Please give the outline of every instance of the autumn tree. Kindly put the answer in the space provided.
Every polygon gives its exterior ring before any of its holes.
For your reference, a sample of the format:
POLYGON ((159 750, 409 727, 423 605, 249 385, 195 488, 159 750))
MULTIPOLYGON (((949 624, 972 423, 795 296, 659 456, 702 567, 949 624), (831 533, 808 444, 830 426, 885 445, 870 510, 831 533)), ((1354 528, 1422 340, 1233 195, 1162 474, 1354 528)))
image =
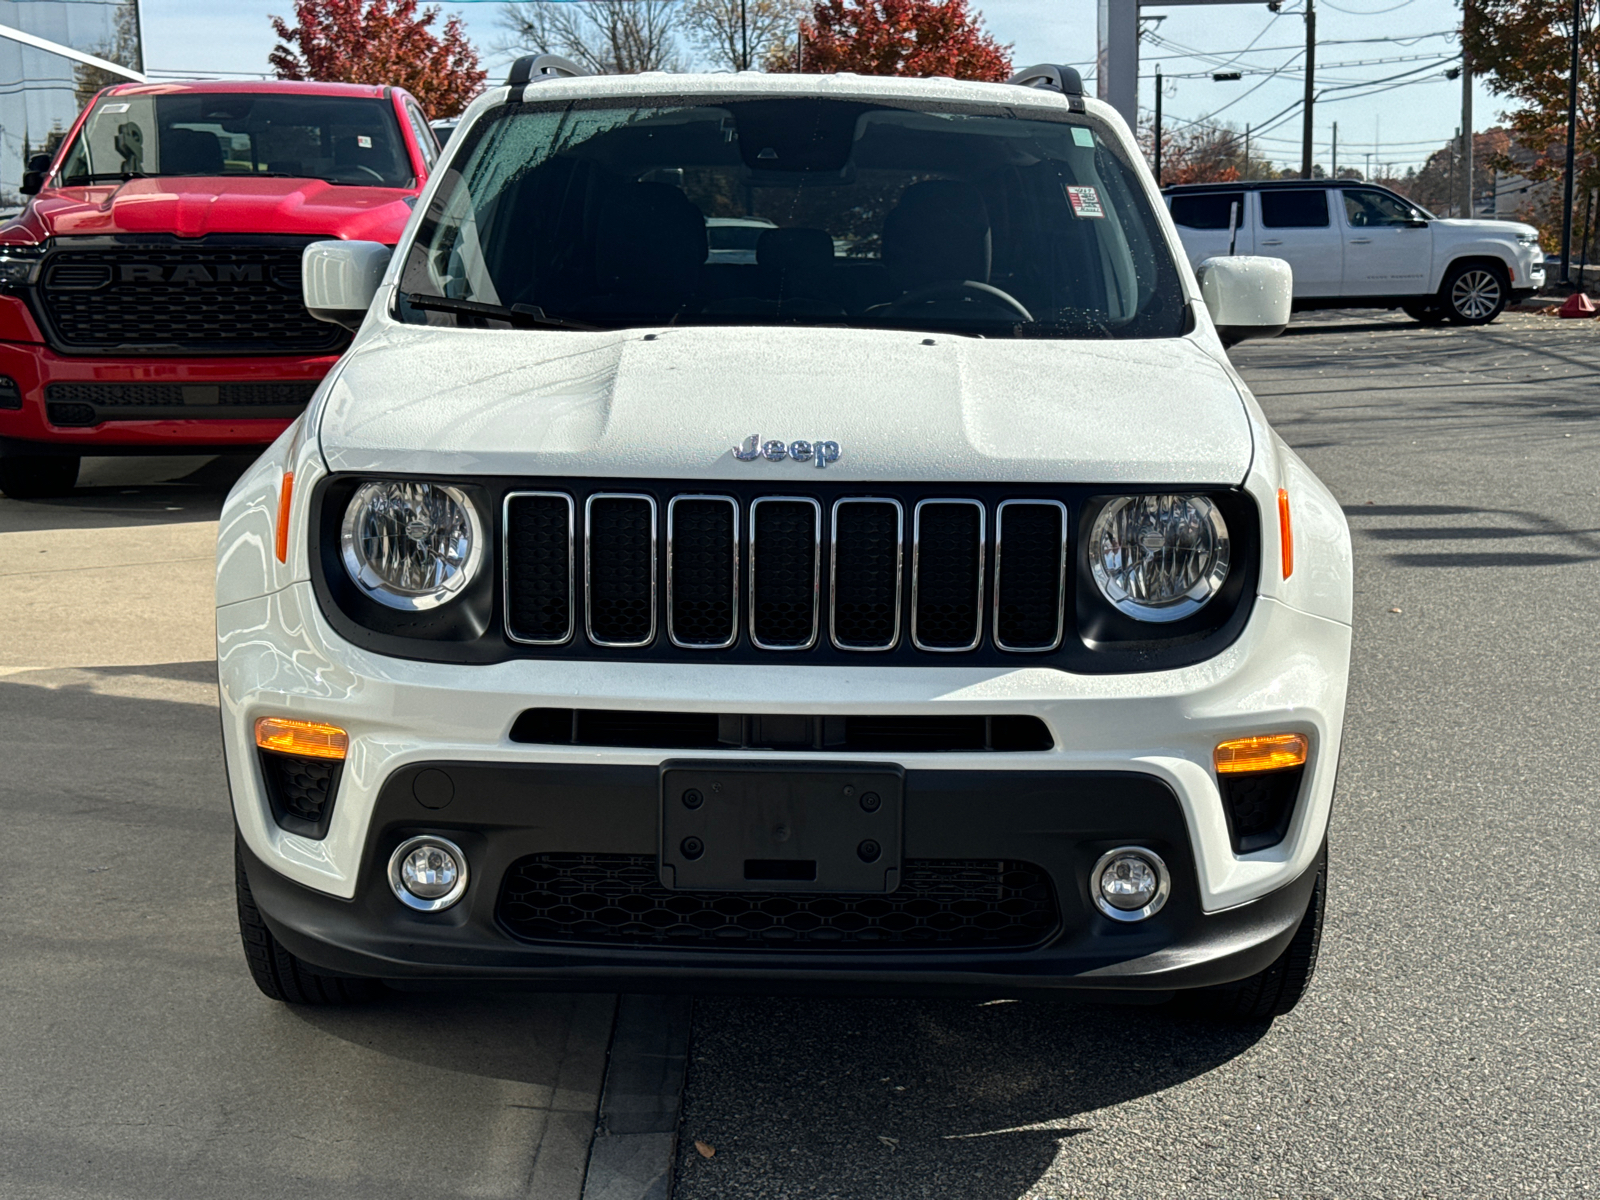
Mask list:
POLYGON ((280 79, 395 85, 412 93, 432 118, 456 115, 483 89, 486 75, 458 17, 447 18, 439 35, 431 31, 440 14, 436 6, 419 11, 419 0, 294 0, 295 26, 276 16, 269 18, 280 41, 267 59, 280 79))
POLYGON ((809 13, 810 5, 804 0, 681 0, 682 22, 690 41, 714 68, 733 71, 766 65, 768 70, 794 70, 796 39, 801 20, 809 13))
POLYGON ((509 36, 500 49, 521 53, 554 53, 570 58, 589 71, 600 74, 627 74, 658 70, 679 70, 683 64, 678 41, 684 6, 681 0, 589 0, 583 3, 549 3, 537 1, 506 4, 502 22, 509 36))
MULTIPOLYGON (((1463 30, 1464 45, 1472 56, 1474 70, 1485 77, 1490 91, 1519 105, 1503 115, 1520 154, 1502 153, 1491 163, 1496 169, 1559 185, 1564 175, 1571 36, 1571 6, 1543 0, 1474 0, 1463 30)), ((1590 190, 1600 185, 1600 138, 1597 134, 1597 104, 1600 100, 1600 4, 1589 3, 1580 28, 1575 201, 1580 206, 1590 190)), ((1560 186, 1545 189, 1542 201, 1525 214, 1541 229, 1546 246, 1559 245, 1562 203, 1560 186)), ((1574 216, 1575 241, 1580 240, 1575 230, 1583 212, 1574 216)))
POLYGON ((1000 82, 1012 75, 1011 47, 999 44, 984 28, 981 14, 968 10, 967 0, 818 0, 803 28, 803 72, 811 73, 853 72, 872 75, 942 76, 1000 82))

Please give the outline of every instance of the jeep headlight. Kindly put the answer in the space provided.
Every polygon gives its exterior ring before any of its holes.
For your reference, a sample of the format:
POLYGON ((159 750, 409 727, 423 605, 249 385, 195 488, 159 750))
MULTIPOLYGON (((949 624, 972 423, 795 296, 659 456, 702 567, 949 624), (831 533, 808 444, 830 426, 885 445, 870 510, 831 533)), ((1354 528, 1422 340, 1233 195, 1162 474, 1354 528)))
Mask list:
POLYGON ((1227 526, 1216 504, 1201 495, 1157 494, 1113 498, 1105 504, 1094 522, 1087 551, 1092 574, 1103 597, 1120 612, 1143 622, 1173 622, 1194 614, 1213 598, 1221 588, 1229 572, 1230 544, 1227 526))
POLYGON ((341 531, 341 552, 346 571, 368 597, 391 608, 413 611, 432 609, 458 596, 480 572, 484 558, 482 524, 475 508, 460 488, 421 481, 392 480, 366 483, 356 490, 346 509, 341 531))

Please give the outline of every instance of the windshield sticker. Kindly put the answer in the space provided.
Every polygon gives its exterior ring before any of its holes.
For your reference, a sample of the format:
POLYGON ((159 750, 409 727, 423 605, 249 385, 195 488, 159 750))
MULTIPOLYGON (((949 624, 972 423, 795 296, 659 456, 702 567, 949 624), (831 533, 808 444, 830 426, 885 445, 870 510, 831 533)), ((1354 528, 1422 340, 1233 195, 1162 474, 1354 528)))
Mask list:
POLYGON ((1102 218, 1106 215, 1096 188, 1088 185, 1063 185, 1065 191, 1075 216, 1083 218, 1102 218))
POLYGON ((367 149, 372 148, 373 142, 372 137, 365 135, 358 135, 356 139, 358 148, 367 149))
POLYGON ((116 104, 105 104, 100 110, 100 114, 120 114, 128 112, 130 107, 129 103, 120 103, 116 104))
POLYGON ((1095 143, 1093 132, 1088 128, 1073 126, 1072 133, 1074 143, 1080 147, 1093 148, 1095 143))

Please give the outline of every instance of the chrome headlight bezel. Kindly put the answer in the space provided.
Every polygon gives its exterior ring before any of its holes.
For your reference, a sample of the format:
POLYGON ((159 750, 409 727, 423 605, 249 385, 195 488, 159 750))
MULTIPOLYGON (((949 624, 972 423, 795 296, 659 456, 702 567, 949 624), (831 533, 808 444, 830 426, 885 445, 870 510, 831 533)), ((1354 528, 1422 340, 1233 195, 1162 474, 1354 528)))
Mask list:
POLYGON ((1092 521, 1083 549, 1091 575, 1102 598, 1118 612, 1138 622, 1150 624, 1170 624, 1196 615, 1222 592, 1232 568, 1232 538, 1219 504, 1203 493, 1176 492, 1135 494, 1107 497, 1092 521), (1186 588, 1168 598, 1154 603, 1135 594, 1123 577, 1125 571, 1108 566, 1102 543, 1118 516, 1140 503, 1170 501, 1175 511, 1180 502, 1200 526, 1198 532, 1210 540, 1209 556, 1191 576, 1186 588))
POLYGON ((397 478, 368 480, 359 485, 347 500, 340 524, 339 553, 347 575, 364 596, 388 608, 404 612, 421 613, 434 610, 461 597, 479 577, 488 558, 484 522, 475 504, 460 487, 439 481, 397 478), (367 516, 370 504, 386 490, 409 489, 420 493, 432 491, 461 514, 466 544, 453 571, 437 581, 410 588, 386 577, 365 548, 359 527, 367 516))

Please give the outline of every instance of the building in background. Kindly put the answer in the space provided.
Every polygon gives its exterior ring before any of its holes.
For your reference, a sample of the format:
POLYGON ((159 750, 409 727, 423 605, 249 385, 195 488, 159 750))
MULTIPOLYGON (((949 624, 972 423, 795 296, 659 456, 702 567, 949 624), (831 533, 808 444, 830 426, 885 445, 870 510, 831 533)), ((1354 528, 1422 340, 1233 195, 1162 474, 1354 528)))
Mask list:
POLYGON ((0 210, 16 207, 23 200, 17 192, 29 155, 52 152, 78 113, 99 89, 129 77, 82 59, 98 59, 139 72, 143 69, 139 0, 0 0, 0 210), (59 49, 39 45, 41 41, 59 49))

